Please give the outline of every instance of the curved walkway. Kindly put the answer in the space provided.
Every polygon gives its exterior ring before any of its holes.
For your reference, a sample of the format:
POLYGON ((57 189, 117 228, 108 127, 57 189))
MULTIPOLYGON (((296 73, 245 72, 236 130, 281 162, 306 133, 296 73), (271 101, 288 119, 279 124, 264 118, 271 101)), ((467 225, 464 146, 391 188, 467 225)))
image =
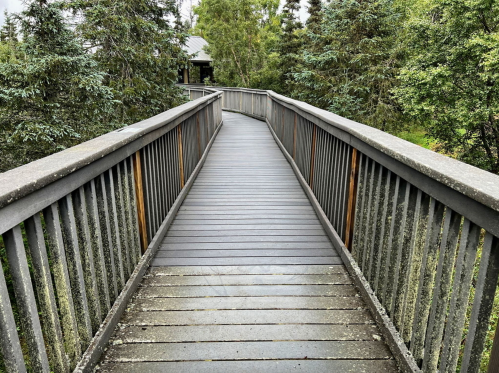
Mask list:
POLYGON ((224 124, 197 179, 182 206, 146 276, 123 318, 100 365, 101 372, 253 372, 397 372, 396 365, 371 316, 360 297, 293 172, 272 137, 265 123, 238 114, 224 113, 224 124))

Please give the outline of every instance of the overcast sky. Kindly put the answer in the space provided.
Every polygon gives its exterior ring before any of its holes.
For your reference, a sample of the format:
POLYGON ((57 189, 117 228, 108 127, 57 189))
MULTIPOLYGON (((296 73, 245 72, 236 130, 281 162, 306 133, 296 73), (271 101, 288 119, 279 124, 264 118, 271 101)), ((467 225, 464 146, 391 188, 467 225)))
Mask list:
MULTIPOLYGON (((4 16, 3 14, 5 9, 10 13, 22 11, 23 7, 23 0, 0 0, 0 24, 3 24, 4 16)), ((300 12, 300 17, 303 23, 308 17, 307 11, 306 6, 309 2, 306 0, 301 0, 302 6, 300 12)), ((189 13, 190 6, 191 0, 184 0, 182 13, 185 18, 189 13)), ((197 4, 198 0, 192 0, 192 4, 197 4)), ((285 0, 281 0, 281 4, 285 3, 285 0)))

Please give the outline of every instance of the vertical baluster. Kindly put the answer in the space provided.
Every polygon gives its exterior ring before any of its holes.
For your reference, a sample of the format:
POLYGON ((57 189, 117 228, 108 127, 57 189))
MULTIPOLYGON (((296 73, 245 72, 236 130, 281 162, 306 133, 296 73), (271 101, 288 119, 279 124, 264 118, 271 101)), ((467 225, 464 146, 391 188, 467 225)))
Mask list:
POLYGON ((119 237, 121 251, 121 255, 123 262, 124 284, 128 279, 133 269, 130 262, 130 250, 128 242, 128 231, 126 223, 125 208, 125 200, 123 186, 123 172, 120 162, 116 166, 111 169, 111 172, 113 179, 115 193, 116 215, 116 232, 119 237))
POLYGON ((26 369, 23 356, 16 325, 12 311, 12 306, 10 300, 1 262, 0 263, 0 349, 2 356, 4 365, 8 373, 13 372, 25 373, 26 369))
POLYGON ((57 204, 53 204, 42 211, 46 225, 48 246, 50 253, 50 259, 52 266, 52 274, 54 281, 57 297, 62 325, 63 337, 67 355, 70 361, 70 368, 73 369, 81 355, 81 349, 75 312, 64 246, 58 211, 57 204))
POLYGON ((174 172, 172 168, 172 158, 173 160, 171 146, 172 130, 165 135, 165 139, 166 165, 166 173, 167 203, 167 212, 171 209, 174 193, 173 186, 174 176, 174 172))
POLYGON ((395 263, 398 250, 398 241, 400 230, 400 221, 401 223, 403 212, 406 192, 406 182, 397 176, 396 179, 395 192, 393 200, 393 205, 390 212, 391 220, 389 237, 387 243, 387 251, 386 260, 382 265, 384 266, 386 273, 384 277, 384 281, 382 287, 382 291, 379 297, 383 305, 388 311, 391 309, 390 296, 393 289, 393 270, 395 263))
MULTIPOLYGON (((372 233, 371 228, 373 224, 373 217, 374 213, 373 206, 375 198, 376 190, 376 186, 379 185, 375 182, 377 178, 376 176, 379 172, 379 166, 376 161, 372 161, 368 173, 368 184, 369 182, 367 201, 365 208, 363 213, 367 214, 364 220, 365 223, 363 228, 364 234, 362 246, 362 255, 363 256, 359 257, 358 263, 363 272, 365 277, 367 273, 366 265, 366 261, 369 256, 368 252, 369 252, 372 233)), ((335 193, 337 190, 335 187, 335 193)))
POLYGON ((132 232, 131 231, 131 236, 133 244, 135 248, 135 258, 134 262, 136 266, 142 255, 141 244, 140 229, 141 231, 139 220, 140 220, 139 205, 144 202, 139 202, 139 198, 136 192, 138 189, 135 180, 136 180, 134 166, 135 159, 133 155, 126 163, 127 167, 128 189, 128 197, 130 202, 129 215, 129 219, 132 232))
POLYGON ((76 316, 81 346, 83 351, 87 348, 92 337, 92 330, 87 299, 79 246, 78 241, 74 212, 71 195, 68 195, 59 201, 59 207, 62 225, 63 240, 66 250, 67 265, 68 269, 76 316))
POLYGON ((180 173, 180 189, 183 189, 185 184, 184 171, 183 149, 182 142, 182 128, 181 130, 182 125, 178 125, 177 127, 178 135, 177 133, 178 149, 178 158, 180 173))
POLYGON ((383 267, 387 260, 388 254, 391 222, 392 218, 391 213, 395 195, 396 193, 397 180, 395 175, 389 170, 387 172, 385 186, 385 194, 383 202, 381 221, 380 239, 379 248, 380 252, 377 259, 376 266, 376 272, 374 278, 373 290, 378 294, 382 294, 384 290, 383 286, 386 272, 383 267))
POLYGON ((41 221, 39 214, 36 214, 25 221, 25 226, 32 262, 35 286, 36 286, 38 302, 40 309, 40 313, 45 340, 50 341, 46 346, 51 368, 55 372, 65 372, 69 370, 69 364, 64 349, 63 338, 51 276, 44 236, 41 221))
POLYGON ((352 247, 352 254, 355 260, 358 261, 359 255, 361 252, 361 241, 363 233, 362 230, 363 219, 364 217, 363 213, 365 201, 365 193, 367 181, 368 158, 360 152, 359 171, 359 177, 357 193, 355 212, 355 220, 353 232, 352 247))
POLYGON ((444 372, 454 372, 457 366, 462 335, 468 303, 474 266, 479 240, 481 228, 465 219, 462 229, 460 244, 456 265, 452 295, 445 330, 442 353, 440 364, 440 370, 444 372))
POLYGON ((91 180, 90 182, 84 185, 85 201, 86 199, 90 236, 90 241, 94 259, 94 268, 97 281, 97 294, 99 298, 102 318, 108 313, 111 304, 109 292, 108 275, 105 262, 101 229, 99 218, 98 203, 97 194, 94 180, 91 180))
POLYGON ((405 342, 409 342, 412 335, 412 328, 414 319, 415 305, 417 297, 419 280, 421 272, 421 267, 426 235, 429 228, 429 219, 430 197, 426 194, 418 190, 418 199, 413 231, 414 236, 410 246, 412 248, 409 257, 409 267, 406 272, 406 280, 407 288, 404 292, 403 308, 402 312, 403 324, 399 330, 405 342))
POLYGON ((341 206, 341 185, 343 174, 342 176, 342 172, 344 161, 343 152, 343 148, 344 142, 338 139, 337 147, 338 147, 336 156, 337 158, 336 171, 336 179, 334 197, 335 204, 335 208, 333 214, 333 219, 335 222, 335 230, 340 231, 341 224, 340 220, 341 206))
POLYGON ((371 212, 372 219, 371 224, 371 233, 369 235, 367 250, 369 251, 369 255, 366 255, 366 269, 363 274, 372 286, 373 280, 374 264, 379 254, 380 247, 379 247, 381 228, 381 221, 379 218, 381 210, 379 206, 383 204, 384 188, 386 185, 386 180, 384 180, 385 170, 381 165, 377 164, 376 169, 374 182, 376 183, 374 191, 374 195, 373 208, 371 212))
POLYGON ((19 316, 23 332, 28 349, 27 351, 32 369, 38 372, 49 372, 49 365, 46 351, 33 288, 20 226, 19 225, 3 234, 4 242, 8 259, 19 316))
POLYGON ((124 261, 122 255, 122 247, 120 238, 116 194, 116 186, 114 183, 113 171, 111 169, 104 173, 105 184, 107 196, 107 201, 109 212, 109 217, 110 233, 112 244, 114 251, 114 261, 117 268, 117 276, 118 296, 125 285, 126 281, 124 275, 124 261))
POLYGON ((162 141, 161 137, 156 140, 156 144, 157 162, 156 167, 158 191, 158 209, 159 221, 158 230, 161 225, 166 215, 164 207, 164 188, 163 179, 164 175, 163 170, 162 141))
POLYGON ((470 373, 479 371, 482 354, 488 329, 489 321, 494 301, 494 297, 496 292, 499 273, 499 239, 493 236, 489 233, 486 233, 482 252, 473 305, 463 358, 461 365, 461 371, 470 373))
POLYGON ((84 188, 80 187, 73 195, 74 203, 73 203, 78 242, 81 255, 82 267, 86 269, 83 273, 92 329, 93 334, 98 330, 102 319, 100 304, 98 297, 97 281, 96 277, 92 247, 91 243, 90 230, 88 220, 88 213, 86 204, 84 188))
POLYGON ((345 240, 346 218, 347 213, 348 193, 349 181, 351 162, 351 147, 347 144, 343 142, 343 159, 341 173, 340 198, 340 213, 340 223, 338 228, 338 232, 342 240, 345 240))
POLYGON ((436 371, 439 357, 449 296, 449 290, 451 282, 462 217, 447 207, 445 214, 445 219, 442 234, 441 245, 438 244, 438 239, 444 207, 440 203, 432 201, 432 206, 435 202, 438 206, 433 209, 435 217, 432 222, 432 230, 425 246, 425 253, 423 259, 423 266, 424 272, 420 280, 418 299, 416 305, 416 316, 413 328, 414 332, 411 343, 411 350, 417 362, 424 358, 422 366, 423 370, 436 371), (423 346, 425 353, 423 357, 423 346), (435 275, 435 266, 437 270, 435 275))
POLYGON ((105 259, 106 272, 108 275, 109 294, 111 303, 112 304, 119 294, 117 268, 115 262, 113 243, 111 228, 111 221, 106 187, 104 174, 102 174, 95 179, 98 207, 100 222, 100 229, 102 240, 104 257, 105 259))
MULTIPOLYGON (((318 129, 316 149, 316 154, 317 152, 314 169, 315 167, 314 179, 312 183, 313 185, 312 191, 317 197, 318 191, 319 189, 320 191, 321 185, 321 174, 323 157, 322 156, 321 135, 321 131, 322 130, 318 129)), ((319 204, 321 204, 321 201, 319 201, 319 204)))
MULTIPOLYGON (((146 223, 147 231, 147 235, 151 240, 153 236, 152 233, 153 218, 151 212, 151 187, 149 169, 148 165, 150 164, 149 157, 149 145, 148 145, 142 149, 140 153, 140 157, 135 159, 140 161, 141 169, 140 175, 142 176, 142 183, 140 184, 143 189, 143 196, 144 200, 146 223)), ((138 175, 137 169, 136 174, 138 175)))
POLYGON ((333 225, 334 228, 334 223, 332 218, 334 210, 334 185, 335 175, 334 171, 337 161, 335 157, 337 144, 337 138, 329 134, 329 141, 330 145, 329 150, 329 164, 327 172, 328 174, 328 178, 326 194, 326 215, 328 219, 333 225))
POLYGON ((152 187, 152 210, 154 217, 154 237, 156 234, 160 225, 159 206, 159 190, 158 185, 159 187, 157 168, 158 164, 157 149, 157 141, 155 141, 150 144, 151 152, 151 164, 150 164, 152 179, 151 177, 152 187))
POLYGON ((160 147, 161 152, 162 162, 161 166, 162 182, 161 188, 162 192, 163 219, 165 219, 169 211, 168 202, 168 197, 169 193, 168 188, 168 179, 169 175, 167 166, 168 162, 166 150, 166 134, 160 138, 161 144, 161 149, 160 147))
POLYGON ((348 196, 347 209, 346 220, 345 237, 344 241, 347 248, 352 251, 353 232, 354 230, 355 213, 357 194, 358 185, 359 181, 359 167, 360 155, 356 148, 351 148, 352 154, 349 178, 348 185, 348 196))
POLYGON ((403 298, 407 288, 407 275, 410 268, 409 265, 411 259, 410 255, 414 241, 414 234, 415 222, 419 217, 419 209, 421 201, 421 192, 416 188, 408 183, 407 186, 407 202, 404 213, 403 226, 400 238, 400 244, 398 252, 394 278, 394 287, 392 295, 392 310, 391 315, 395 325, 402 334, 402 326, 403 298))

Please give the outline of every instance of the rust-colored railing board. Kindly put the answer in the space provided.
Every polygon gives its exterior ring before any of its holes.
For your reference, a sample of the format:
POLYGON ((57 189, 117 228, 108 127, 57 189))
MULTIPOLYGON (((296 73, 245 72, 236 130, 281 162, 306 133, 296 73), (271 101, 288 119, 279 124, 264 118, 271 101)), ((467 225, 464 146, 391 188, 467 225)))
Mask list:
POLYGON ((148 239, 145 212, 144 193, 143 189, 142 166, 140 151, 135 153, 133 160, 134 177, 135 185, 135 189, 137 204, 137 212, 138 218, 139 234, 141 243, 142 253, 146 252, 148 245, 148 239))
POLYGON ((359 160, 358 153, 357 149, 353 148, 352 149, 351 167, 348 197, 347 213, 347 217, 345 235, 345 245, 351 252, 352 248, 352 241, 354 229, 355 214, 355 210, 357 193, 358 180, 359 160))

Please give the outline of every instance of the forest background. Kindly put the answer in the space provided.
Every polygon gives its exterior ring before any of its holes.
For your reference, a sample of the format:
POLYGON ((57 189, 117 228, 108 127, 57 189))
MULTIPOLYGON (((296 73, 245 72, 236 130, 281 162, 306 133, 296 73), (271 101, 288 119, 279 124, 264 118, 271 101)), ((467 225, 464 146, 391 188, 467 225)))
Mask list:
POLYGON ((182 89, 176 86, 178 70, 188 65, 188 57, 182 48, 188 35, 200 35, 208 41, 217 85, 269 89, 382 130, 495 173, 499 173, 499 97, 498 93, 499 61, 499 4, 492 0, 309 0, 304 7, 298 0, 244 0, 201 0, 192 9, 178 0, 67 0, 63 1, 29 0, 21 13, 6 14, 0 34, 0 171, 8 170, 123 126, 139 121, 185 102, 182 89))

